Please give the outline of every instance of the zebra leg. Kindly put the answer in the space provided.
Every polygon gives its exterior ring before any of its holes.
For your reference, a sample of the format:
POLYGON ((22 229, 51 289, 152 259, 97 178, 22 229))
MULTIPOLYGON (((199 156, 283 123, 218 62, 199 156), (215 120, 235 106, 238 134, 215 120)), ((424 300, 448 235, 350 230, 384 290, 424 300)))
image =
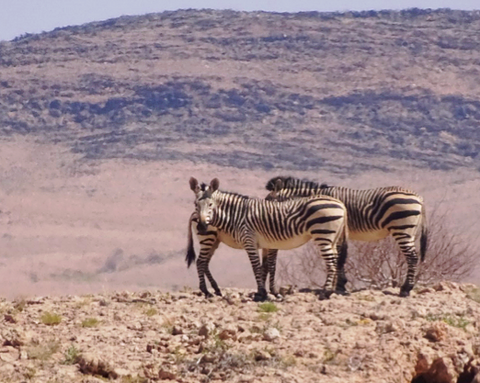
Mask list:
POLYGON ((345 241, 343 244, 337 245, 338 263, 338 276, 335 291, 340 294, 347 294, 346 285, 348 281, 346 276, 344 267, 346 262, 347 256, 347 244, 345 241))
POLYGON ((338 276, 338 260, 337 251, 335 247, 330 244, 323 243, 316 243, 316 244, 320 251, 321 255, 324 260, 326 264, 327 274, 326 281, 324 287, 326 297, 328 297, 334 292, 334 288, 337 284, 338 276))
POLYGON ((402 231, 404 232, 393 232, 392 235, 396 242, 402 253, 406 258, 407 264, 407 273, 405 281, 401 288, 400 293, 400 297, 405 297, 409 296, 410 292, 413 288, 415 283, 416 271, 418 260, 419 259, 415 248, 415 240, 413 235, 408 232, 402 231))
POLYGON ((211 248, 210 250, 210 254, 207 263, 205 273, 211 285, 215 292, 215 295, 219 296, 223 296, 222 295, 220 288, 219 288, 217 283, 213 277, 209 269, 209 263, 214 253, 218 247, 220 243, 218 239, 211 248))
POLYGON ((278 250, 274 249, 262 249, 262 280, 266 287, 267 280, 267 276, 270 275, 269 282, 269 289, 271 294, 277 295, 275 284, 275 278, 276 262, 278 250))
POLYGON ((208 291, 205 280, 205 276, 206 274, 215 291, 221 294, 217 284, 210 272, 209 267, 209 263, 212 256, 215 250, 219 246, 216 236, 206 236, 200 240, 201 247, 199 256, 196 263, 197 267, 197 271, 199 279, 199 287, 201 291, 205 295, 206 299, 214 296, 208 291))
POLYGON ((268 249, 262 249, 262 279, 264 284, 266 285, 266 281, 268 274, 268 249))
POLYGON ((268 249, 267 254, 267 264, 269 276, 269 283, 270 293, 276 296, 278 295, 277 290, 275 284, 276 262, 277 260, 278 250, 276 249, 268 249))
POLYGON ((266 300, 267 296, 267 292, 265 288, 265 284, 263 278, 263 269, 261 265, 260 266, 260 261, 257 248, 251 244, 246 244, 245 249, 249 257, 257 284, 257 292, 254 297, 254 301, 262 301, 266 300))

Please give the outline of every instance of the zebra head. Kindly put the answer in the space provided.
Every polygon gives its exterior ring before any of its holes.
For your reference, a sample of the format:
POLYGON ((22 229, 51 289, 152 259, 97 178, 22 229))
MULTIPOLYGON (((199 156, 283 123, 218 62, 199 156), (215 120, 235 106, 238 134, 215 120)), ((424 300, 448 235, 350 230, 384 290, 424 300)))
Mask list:
POLYGON ((278 177, 271 179, 268 183, 266 187, 270 192, 265 198, 265 200, 270 201, 284 201, 288 199, 287 197, 279 193, 284 189, 284 178, 282 177, 278 177))
POLYGON ((305 197, 317 194, 323 194, 322 189, 332 188, 324 183, 320 184, 307 180, 303 180, 293 177, 278 176, 270 179, 267 183, 265 188, 270 192, 265 199, 268 200, 283 201, 297 197, 305 197))
POLYGON ((212 194, 218 189, 219 185, 219 180, 216 178, 212 179, 209 185, 204 184, 206 183, 199 184, 197 180, 193 177, 191 177, 189 183, 190 181, 190 188, 194 193, 196 197, 195 202, 196 211, 198 219, 197 229, 200 234, 205 233, 208 227, 212 222, 215 211, 215 201, 212 197, 212 194))

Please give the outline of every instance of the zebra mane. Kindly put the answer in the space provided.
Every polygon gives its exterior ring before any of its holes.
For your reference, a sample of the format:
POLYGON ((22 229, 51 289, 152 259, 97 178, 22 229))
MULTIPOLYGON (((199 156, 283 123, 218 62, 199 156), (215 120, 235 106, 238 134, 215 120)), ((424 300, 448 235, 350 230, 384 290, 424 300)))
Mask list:
MULTIPOLYGON (((201 191, 204 192, 205 192, 200 199, 200 200, 204 199, 209 198, 211 197, 212 193, 208 188, 209 184, 203 183, 200 186, 201 191)), ((220 193, 225 194, 236 196, 240 197, 244 199, 248 199, 251 198, 251 197, 234 192, 219 190, 218 190, 220 193)))
POLYGON ((319 184, 319 183, 304 179, 302 181, 301 179, 289 176, 277 176, 270 179, 267 183, 265 187, 269 192, 275 190, 276 181, 281 180, 283 185, 283 189, 287 189, 306 188, 312 188, 310 189, 318 188, 322 189, 332 187, 325 183, 319 184))

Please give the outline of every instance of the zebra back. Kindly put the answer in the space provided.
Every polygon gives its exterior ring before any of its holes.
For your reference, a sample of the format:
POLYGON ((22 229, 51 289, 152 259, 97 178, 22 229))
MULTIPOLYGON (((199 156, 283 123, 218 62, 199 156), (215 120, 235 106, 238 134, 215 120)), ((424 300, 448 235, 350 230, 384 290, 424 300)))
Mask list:
POLYGON ((405 188, 396 186, 392 186, 369 189, 352 189, 344 187, 336 187, 291 177, 275 177, 267 182, 266 189, 270 191, 268 199, 276 198, 278 200, 285 200, 290 198, 311 196, 318 195, 326 195, 342 201, 345 205, 348 215, 348 225, 350 230, 354 232, 363 232, 381 229, 394 219, 399 217, 394 213, 387 215, 387 211, 394 205, 412 205, 409 209, 401 214, 408 215, 421 214, 424 216, 423 198, 414 192, 405 188))

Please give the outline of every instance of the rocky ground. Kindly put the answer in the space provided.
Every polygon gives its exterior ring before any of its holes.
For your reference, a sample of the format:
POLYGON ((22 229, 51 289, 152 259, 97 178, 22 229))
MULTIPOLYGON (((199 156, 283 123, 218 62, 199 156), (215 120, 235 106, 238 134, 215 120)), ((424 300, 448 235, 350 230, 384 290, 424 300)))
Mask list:
POLYGON ((208 300, 191 291, 176 293, 149 291, 137 293, 124 292, 79 296, 45 297, 0 302, 0 382, 99 382, 113 380, 125 383, 169 380, 180 382, 373 382, 458 382, 467 383, 480 381, 480 290, 475 286, 444 282, 431 287, 416 289, 408 299, 399 298, 396 289, 383 291, 363 290, 321 301, 313 292, 295 292, 265 303, 254 303, 246 290, 230 289, 224 291, 224 296, 208 300))

